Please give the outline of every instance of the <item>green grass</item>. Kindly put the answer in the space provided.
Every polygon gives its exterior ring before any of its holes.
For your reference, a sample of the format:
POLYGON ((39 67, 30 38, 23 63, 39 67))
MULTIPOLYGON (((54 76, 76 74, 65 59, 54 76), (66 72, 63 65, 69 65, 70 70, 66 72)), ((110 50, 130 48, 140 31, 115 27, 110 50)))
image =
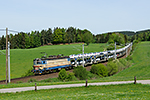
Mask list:
MULTIPOLYGON (((144 79, 150 79, 150 71, 149 73, 150 67, 150 62, 149 64, 150 58, 150 42, 140 42, 142 43, 138 44, 134 52, 133 53, 132 57, 133 59, 131 61, 133 64, 134 65, 122 71, 115 75, 108 77, 99 78, 94 80, 89 80, 87 81, 91 83, 96 82, 104 82, 119 81, 123 81, 134 80, 134 76, 137 76, 137 80, 144 79)), ((41 85, 49 85, 60 84, 64 84, 81 83, 85 83, 85 80, 82 80, 80 81, 61 82, 48 82, 46 83, 42 82, 38 82, 36 83, 40 86, 41 85)), ((5 85, 0 85, 0 88, 18 87, 33 86, 34 86, 34 83, 22 83, 18 84, 8 84, 7 86, 5 85)), ((98 45, 96 44, 90 44, 93 45, 98 45)), ((41 46, 40 48, 42 48, 41 46)))
MULTIPOLYGON (((77 54, 82 53, 82 44, 71 44, 69 45, 58 45, 48 46, 44 46, 36 48, 30 49, 11 49, 10 52, 11 55, 10 56, 11 78, 17 78, 22 76, 20 75, 22 75, 33 66, 33 59, 38 58, 39 58, 45 54, 41 54, 40 52, 45 52, 49 55, 55 55, 62 54, 66 55, 77 54)), ((107 44, 105 43, 101 44, 90 44, 89 46, 85 46, 85 53, 95 52, 99 52, 105 50, 103 49, 107 47, 107 44)), ((5 80, 6 70, 6 56, 4 55, 0 55, 0 80, 5 80)), ((4 49, 3 51, 2 49, 1 51, 5 53, 4 49)))
POLYGON ((127 80, 132 80, 135 75, 137 78, 138 79, 150 79, 150 42, 142 42, 138 44, 133 53, 132 57, 133 59, 131 61, 133 65, 133 66, 130 67, 126 69, 111 77, 114 80, 118 80, 116 79, 120 80, 120 79, 124 80, 129 79, 127 80))
POLYGON ((32 100, 37 100, 35 99, 44 100, 49 100, 47 99, 56 100, 69 100, 67 99, 76 100, 111 100, 133 99, 143 99, 141 100, 149 99, 150 91, 150 85, 134 84, 123 84, 119 85, 115 85, 99 86, 79 87, 70 88, 56 89, 49 89, 45 90, 29 91, 13 93, 1 93, 0 95, 0 99, 3 100, 10 100, 8 99, 15 100, 20 100, 18 99, 27 100, 25 99, 32 100))

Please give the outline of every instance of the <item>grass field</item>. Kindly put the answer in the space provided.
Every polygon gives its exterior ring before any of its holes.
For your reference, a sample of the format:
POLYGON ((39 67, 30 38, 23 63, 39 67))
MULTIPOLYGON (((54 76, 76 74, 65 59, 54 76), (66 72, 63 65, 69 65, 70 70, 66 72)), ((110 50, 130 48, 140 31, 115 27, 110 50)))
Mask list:
POLYGON ((128 80, 133 80, 133 77, 136 76, 138 80, 139 79, 150 79, 150 42, 142 42, 138 44, 133 53, 132 57, 133 59, 131 61, 133 64, 134 65, 126 69, 111 77, 109 77, 113 80, 121 80, 119 79, 123 80, 121 79, 128 80))
MULTIPOLYGON (((17 78, 22 76, 20 75, 22 75, 33 66, 33 59, 38 58, 39 58, 45 54, 41 54, 41 52, 45 52, 49 55, 55 55, 62 54, 66 55, 77 54, 82 53, 82 44, 71 44, 69 45, 58 45, 48 46, 44 46, 36 48, 30 49, 11 49, 10 52, 11 55, 10 56, 11 64, 10 62, 11 68, 11 78, 17 78)), ((107 44, 103 43, 105 44, 90 44, 89 46, 85 46, 85 53, 95 52, 99 52, 105 50, 103 49, 107 47, 107 44)), ((0 80, 4 80, 5 79, 6 71, 6 56, 4 55, 0 55, 0 80)), ((0 50, 5 53, 5 51, 3 50, 4 51, 0 50)))
POLYGON ((149 99, 150 91, 150 85, 134 84, 123 84, 121 85, 116 85, 98 86, 80 87, 72 88, 58 89, 42 90, 34 91, 30 91, 14 93, 1 93, 0 95, 0 99, 3 100, 20 100, 18 99, 25 100, 42 100, 46 100, 50 99, 53 100, 112 100, 116 99, 118 100, 130 99, 134 99, 132 100, 138 99, 142 100, 149 99))
MULTIPOLYGON (((133 59, 131 60, 133 64, 134 65, 127 69, 126 69, 119 73, 115 75, 108 77, 101 78, 93 80, 89 80, 87 81, 91 83, 94 82, 102 82, 117 81, 121 81, 125 80, 124 81, 132 80, 134 79, 134 75, 135 77, 136 75, 138 80, 143 79, 150 79, 150 74, 149 69, 150 71, 150 65, 149 60, 150 62, 150 55, 149 57, 150 51, 150 42, 142 42, 138 44, 134 52, 133 53, 132 57, 133 59)), ((41 82, 37 82, 38 87, 39 86, 43 85, 47 85, 64 84, 81 83, 85 83, 85 80, 81 80, 81 81, 62 82, 49 82, 45 83, 41 82)), ((0 88, 5 88, 16 87, 33 86, 34 86, 34 83, 21 83, 19 84, 8 84, 7 86, 5 85, 0 85, 0 88)), ((90 46, 99 45, 97 44, 91 44, 90 46)), ((44 47, 41 47, 38 49, 42 48, 44 47)), ((5 74, 5 70, 3 73, 5 74)), ((105 46, 105 44, 102 45, 105 46)))

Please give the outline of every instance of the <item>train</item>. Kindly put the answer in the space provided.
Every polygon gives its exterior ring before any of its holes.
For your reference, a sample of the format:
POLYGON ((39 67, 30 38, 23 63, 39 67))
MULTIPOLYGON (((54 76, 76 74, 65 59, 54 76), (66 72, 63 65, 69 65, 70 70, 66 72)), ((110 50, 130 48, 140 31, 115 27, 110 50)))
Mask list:
POLYGON ((67 56, 57 55, 56 57, 55 55, 47 57, 37 58, 36 57, 33 61, 33 68, 32 72, 37 75, 38 74, 43 74, 53 72, 59 70, 61 70, 63 68, 68 69, 72 69, 70 68, 75 67, 83 65, 85 66, 94 64, 102 62, 107 61, 111 58, 118 58, 124 56, 127 52, 127 50, 131 50, 132 48, 132 43, 127 44, 125 47, 124 47, 120 49, 114 50, 105 51, 101 52, 88 53, 84 53, 84 55, 82 54, 74 54, 67 56), (84 56, 84 61, 83 59, 84 56))

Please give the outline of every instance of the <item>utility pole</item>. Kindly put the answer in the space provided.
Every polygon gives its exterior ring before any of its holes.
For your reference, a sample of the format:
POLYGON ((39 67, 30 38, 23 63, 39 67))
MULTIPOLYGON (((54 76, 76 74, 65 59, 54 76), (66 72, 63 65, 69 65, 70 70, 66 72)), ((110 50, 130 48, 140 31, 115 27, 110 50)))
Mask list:
POLYGON ((6 86, 7 84, 8 78, 7 80, 8 76, 8 68, 7 70, 8 66, 8 28, 6 28, 6 86))
POLYGON ((10 84, 10 42, 8 42, 8 81, 10 84))
POLYGON ((84 44, 83 42, 82 48, 83 54, 83 58, 82 56, 83 60, 82 64, 84 68, 84 44))

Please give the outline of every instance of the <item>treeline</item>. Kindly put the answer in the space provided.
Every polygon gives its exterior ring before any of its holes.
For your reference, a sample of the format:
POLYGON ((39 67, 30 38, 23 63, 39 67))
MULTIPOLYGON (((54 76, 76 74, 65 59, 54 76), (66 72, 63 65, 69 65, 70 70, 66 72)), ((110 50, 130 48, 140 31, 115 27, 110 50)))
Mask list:
MULTIPOLYGON (((50 27, 48 30, 37 31, 33 31, 29 33, 20 32, 20 33, 13 35, 14 34, 9 34, 8 37, 9 42, 10 40, 11 45, 11 49, 25 49, 38 47, 43 45, 47 45, 67 43, 74 43, 83 42, 87 44, 87 45, 90 43, 107 43, 111 44, 112 43, 117 42, 117 44, 124 44, 128 42, 133 42, 134 40, 143 41, 150 41, 150 30, 147 30, 135 32, 129 31, 113 32, 109 32, 109 33, 93 35, 90 31, 86 29, 82 30, 81 29, 77 29, 73 27, 65 28, 61 28, 57 27, 52 30, 50 27)), ((0 50, 6 49, 6 37, 3 35, 4 36, 0 37, 0 50)))
MULTIPOLYGON (((47 45, 67 43, 74 43, 83 42, 89 45, 89 43, 112 43, 117 42, 119 44, 123 44, 127 42, 127 36, 120 33, 115 33, 101 34, 93 35, 89 30, 85 29, 84 30, 73 28, 75 27, 70 27, 66 29, 64 28, 59 28, 57 27, 52 30, 50 27, 48 30, 43 30, 39 32, 40 31, 33 31, 29 33, 20 32, 20 33, 14 35, 12 34, 8 35, 8 40, 10 41, 11 45, 11 49, 25 49, 38 47, 43 45, 47 45)), ((6 45, 6 36, 5 38, 4 35, 0 38, 0 50, 5 49, 6 45)))
POLYGON ((136 33, 133 37, 132 35, 132 40, 143 41, 150 41, 150 30, 145 30, 141 31, 136 32, 136 33))
MULTIPOLYGON (((11 49, 16 49, 20 48, 22 49, 29 48, 33 48, 38 47, 44 45, 58 44, 63 43, 69 43, 84 42, 88 45, 93 39, 93 35, 89 30, 85 29, 84 30, 73 28, 75 27, 70 27, 66 29, 64 28, 59 28, 57 27, 52 30, 50 27, 48 30, 42 30, 41 32, 37 31, 32 31, 31 33, 27 33, 21 32, 17 34, 13 35, 13 34, 8 35, 8 40, 10 41, 11 45, 11 49)), ((0 39, 0 50, 5 49, 6 45, 6 37, 4 37, 4 34, 0 39)))
POLYGON ((120 33, 114 33, 116 32, 112 33, 100 34, 99 34, 95 36, 95 43, 107 43, 108 42, 110 44, 116 42, 118 43, 116 44, 124 44, 128 42, 129 40, 128 41, 128 36, 120 33))

